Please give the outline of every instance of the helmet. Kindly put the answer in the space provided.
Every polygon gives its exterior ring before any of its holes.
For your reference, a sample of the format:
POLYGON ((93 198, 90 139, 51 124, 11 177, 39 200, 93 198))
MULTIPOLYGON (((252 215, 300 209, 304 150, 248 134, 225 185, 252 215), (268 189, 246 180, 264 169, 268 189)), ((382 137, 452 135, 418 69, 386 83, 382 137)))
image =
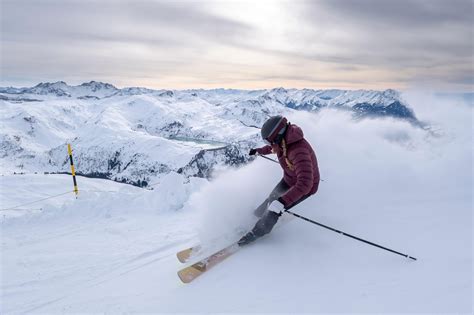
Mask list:
POLYGON ((287 119, 282 116, 272 116, 264 123, 261 129, 261 133, 262 139, 270 143, 280 143, 284 136, 286 130, 287 124, 287 119))

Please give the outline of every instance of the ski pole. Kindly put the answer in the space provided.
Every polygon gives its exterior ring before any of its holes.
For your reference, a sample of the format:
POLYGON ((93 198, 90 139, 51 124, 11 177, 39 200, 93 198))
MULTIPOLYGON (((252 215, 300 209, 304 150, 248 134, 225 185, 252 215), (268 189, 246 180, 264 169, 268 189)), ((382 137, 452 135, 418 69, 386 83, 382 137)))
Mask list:
POLYGON ((309 222, 327 229, 338 233, 365 243, 385 250, 405 257, 416 261, 417 259, 413 257, 399 252, 385 247, 366 240, 341 231, 325 225, 312 220, 300 215, 288 210, 284 211, 286 212, 293 215, 294 216, 309 222))
MULTIPOLYGON (((257 154, 257 156, 264 158, 273 162, 279 164, 279 162, 273 159, 260 154, 257 154)), ((320 179, 320 181, 324 181, 322 182, 326 181, 324 179, 320 179)))
POLYGON ((263 155, 257 154, 257 156, 264 158, 273 162, 279 164, 279 162, 271 158, 267 157, 263 155))

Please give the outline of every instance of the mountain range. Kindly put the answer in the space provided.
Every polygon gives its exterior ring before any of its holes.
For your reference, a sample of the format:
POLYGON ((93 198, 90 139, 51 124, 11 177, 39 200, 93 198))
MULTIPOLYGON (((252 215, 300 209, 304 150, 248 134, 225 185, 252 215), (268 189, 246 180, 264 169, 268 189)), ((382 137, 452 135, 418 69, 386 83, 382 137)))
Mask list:
POLYGON ((69 166, 66 149, 66 142, 72 144, 77 172, 82 175, 106 178, 145 187, 170 172, 177 172, 187 177, 210 177, 216 168, 224 166, 237 166, 248 162, 250 158, 247 154, 249 148, 262 144, 259 135, 259 129, 269 116, 297 111, 317 112, 326 108, 350 112, 355 119, 381 118, 402 119, 418 127, 423 125, 397 91, 390 89, 382 91, 366 90, 325 90, 276 88, 272 89, 252 90, 219 89, 159 90, 136 87, 118 88, 111 84, 93 81, 74 86, 61 81, 53 83, 41 83, 33 87, 0 87, 1 119, 0 145, 1 173, 24 172, 68 172, 69 166))

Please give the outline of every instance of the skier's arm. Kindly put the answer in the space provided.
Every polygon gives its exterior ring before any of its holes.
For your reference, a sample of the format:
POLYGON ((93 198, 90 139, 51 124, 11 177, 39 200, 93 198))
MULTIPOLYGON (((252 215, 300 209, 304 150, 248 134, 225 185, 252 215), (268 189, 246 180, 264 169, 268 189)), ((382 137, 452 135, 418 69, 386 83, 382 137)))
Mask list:
POLYGON ((294 170, 296 174, 297 179, 295 185, 290 188, 286 193, 278 199, 283 202, 285 208, 287 208, 297 201, 310 192, 313 185, 313 169, 311 157, 310 153, 306 148, 301 148, 292 152, 289 157, 290 160, 293 164, 294 170))
POLYGON ((267 155, 272 153, 272 147, 271 145, 267 145, 261 148, 257 148, 256 150, 258 154, 263 155, 267 155))

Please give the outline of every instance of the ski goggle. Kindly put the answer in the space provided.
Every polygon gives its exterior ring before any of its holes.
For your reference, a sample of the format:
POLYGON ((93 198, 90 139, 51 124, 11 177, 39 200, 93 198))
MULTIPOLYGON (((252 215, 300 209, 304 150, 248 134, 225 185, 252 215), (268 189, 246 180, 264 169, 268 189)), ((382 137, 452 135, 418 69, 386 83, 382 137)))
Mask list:
POLYGON ((270 145, 272 145, 280 142, 283 137, 285 132, 286 132, 287 127, 285 125, 278 133, 273 141, 270 141, 268 138, 264 139, 264 142, 270 145))

